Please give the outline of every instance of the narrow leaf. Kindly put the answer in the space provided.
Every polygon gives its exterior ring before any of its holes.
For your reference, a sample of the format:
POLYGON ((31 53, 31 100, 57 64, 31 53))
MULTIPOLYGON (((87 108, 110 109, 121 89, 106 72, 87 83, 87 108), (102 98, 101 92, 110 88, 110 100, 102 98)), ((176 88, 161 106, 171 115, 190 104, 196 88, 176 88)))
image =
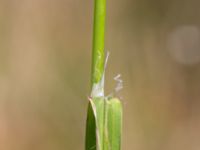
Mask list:
POLYGON ((86 150, 120 150, 121 142, 121 136, 122 112, 122 108, 120 100, 113 98, 109 100, 108 100, 101 98, 96 98, 92 100, 90 100, 88 108, 87 128, 86 129, 86 150))
POLYGON ((121 146, 121 136, 122 120, 122 108, 121 101, 116 98, 113 98, 107 101, 107 112, 108 126, 107 124, 108 131, 109 145, 109 149, 107 150, 120 150, 121 146))

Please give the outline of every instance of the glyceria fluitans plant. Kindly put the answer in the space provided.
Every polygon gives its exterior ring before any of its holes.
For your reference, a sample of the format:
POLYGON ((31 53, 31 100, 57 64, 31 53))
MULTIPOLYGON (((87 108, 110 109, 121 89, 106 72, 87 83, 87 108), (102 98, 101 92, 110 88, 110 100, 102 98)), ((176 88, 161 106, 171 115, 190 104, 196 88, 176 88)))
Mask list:
POLYGON ((121 150, 121 139, 122 117, 122 107, 121 102, 118 98, 112 97, 108 97, 110 98, 104 96, 104 88, 105 66, 105 52, 104 48, 105 38, 105 28, 106 6, 106 0, 94 0, 94 15, 93 38, 92 62, 91 83, 91 95, 89 98, 88 110, 87 115, 86 133, 85 150, 121 150))

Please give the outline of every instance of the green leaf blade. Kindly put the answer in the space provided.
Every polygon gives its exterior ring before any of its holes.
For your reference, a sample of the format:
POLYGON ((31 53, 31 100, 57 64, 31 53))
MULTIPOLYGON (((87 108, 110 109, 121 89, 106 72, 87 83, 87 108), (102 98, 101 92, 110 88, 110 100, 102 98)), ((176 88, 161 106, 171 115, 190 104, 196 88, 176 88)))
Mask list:
POLYGON ((121 146, 121 137, 122 117, 122 108, 121 101, 116 98, 111 98, 113 99, 108 100, 101 98, 96 98, 92 100, 91 99, 88 108, 87 128, 86 131, 86 150, 120 150, 121 146))
POLYGON ((107 124, 108 131, 109 137, 108 135, 109 141, 109 150, 120 150, 121 148, 121 140, 122 124, 122 105, 120 100, 116 98, 114 98, 107 101, 107 112, 108 126, 107 124))
POLYGON ((86 142, 85 146, 86 150, 102 150, 103 137, 104 119, 104 100, 101 98, 97 98, 89 100, 88 109, 87 121, 86 128, 86 142))

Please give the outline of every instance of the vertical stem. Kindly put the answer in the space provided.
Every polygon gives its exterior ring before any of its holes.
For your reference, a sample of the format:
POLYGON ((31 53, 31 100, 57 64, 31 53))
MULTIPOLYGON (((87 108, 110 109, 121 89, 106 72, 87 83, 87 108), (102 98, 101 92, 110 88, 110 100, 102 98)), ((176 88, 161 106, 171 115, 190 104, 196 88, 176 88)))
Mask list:
POLYGON ((91 80, 92 90, 91 95, 92 99, 90 99, 88 110, 87 118, 86 137, 85 150, 120 150, 121 126, 121 102, 117 99, 109 99, 109 100, 104 97, 104 85, 103 87, 104 81, 104 60, 105 62, 104 53, 105 27, 106 5, 106 0, 94 0, 95 2, 94 16, 93 39, 92 63, 92 75, 91 80))
POLYGON ((105 33, 105 25, 106 7, 106 0, 95 0, 94 13, 94 18, 93 35, 93 43, 92 60, 92 78, 91 85, 98 84, 101 80, 103 76, 104 70, 104 51, 105 33))

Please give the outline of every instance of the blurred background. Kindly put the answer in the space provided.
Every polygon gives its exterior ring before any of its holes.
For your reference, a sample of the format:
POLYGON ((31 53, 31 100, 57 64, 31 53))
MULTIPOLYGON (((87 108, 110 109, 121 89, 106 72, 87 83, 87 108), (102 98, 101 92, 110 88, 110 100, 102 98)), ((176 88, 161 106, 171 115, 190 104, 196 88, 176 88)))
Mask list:
MULTIPOLYGON (((84 138, 87 103, 87 97, 90 93, 90 76, 92 37, 93 0, 0 0, 0 150, 84 150, 84 138)), ((124 107, 123 138, 122 150, 200 150, 200 91, 200 13, 199 0, 108 0, 106 43, 106 50, 111 52, 106 73, 106 94, 111 93, 116 85, 113 79, 117 74, 121 74, 124 82, 124 89, 117 94, 122 100, 124 107)))

